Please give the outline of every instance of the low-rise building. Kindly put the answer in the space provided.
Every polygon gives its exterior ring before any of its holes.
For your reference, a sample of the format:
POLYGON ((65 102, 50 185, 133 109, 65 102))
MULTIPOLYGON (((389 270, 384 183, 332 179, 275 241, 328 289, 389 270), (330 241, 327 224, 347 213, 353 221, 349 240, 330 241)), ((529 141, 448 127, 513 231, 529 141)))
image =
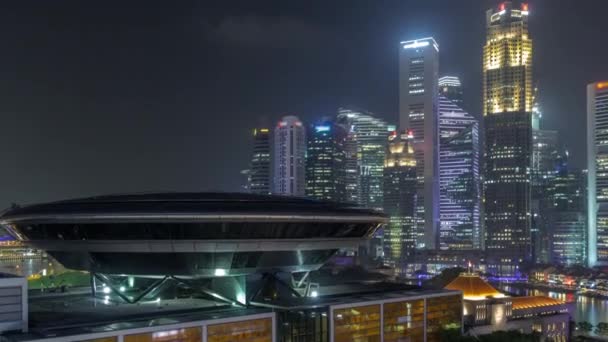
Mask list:
POLYGON ((463 273, 444 288, 452 290, 458 290, 463 292, 463 323, 470 327, 469 333, 475 335, 487 334, 500 330, 516 330, 526 333, 538 332, 545 338, 554 341, 567 341, 569 334, 569 328, 570 316, 565 302, 545 296, 513 297, 501 293, 476 274, 472 273, 463 273))

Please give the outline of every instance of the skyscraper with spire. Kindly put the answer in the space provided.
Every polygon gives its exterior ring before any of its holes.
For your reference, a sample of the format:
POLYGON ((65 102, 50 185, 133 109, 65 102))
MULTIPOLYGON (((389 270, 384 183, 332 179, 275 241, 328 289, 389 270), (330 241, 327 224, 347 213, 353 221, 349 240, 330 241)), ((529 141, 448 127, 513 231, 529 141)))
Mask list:
POLYGON ((483 111, 485 126, 485 209, 486 246, 488 270, 496 274, 516 274, 520 263, 531 259, 531 189, 533 88, 532 75, 532 42, 528 29, 529 7, 524 2, 518 8, 511 2, 503 2, 496 8, 488 10, 486 16, 487 24, 486 41, 483 51, 483 111))

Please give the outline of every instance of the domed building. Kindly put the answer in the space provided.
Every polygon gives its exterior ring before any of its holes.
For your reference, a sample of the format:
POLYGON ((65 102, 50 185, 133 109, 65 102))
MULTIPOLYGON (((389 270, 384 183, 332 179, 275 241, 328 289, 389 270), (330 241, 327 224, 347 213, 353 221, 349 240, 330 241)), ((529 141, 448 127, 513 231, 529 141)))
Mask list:
POLYGON ((517 330, 526 333, 536 332, 541 333, 544 338, 549 338, 555 341, 566 341, 569 335, 569 325, 570 317, 566 303, 556 299, 544 296, 532 296, 512 297, 502 293, 488 283, 477 274, 468 272, 461 274, 443 288, 450 290, 457 290, 463 292, 463 323, 471 327, 470 334, 481 335, 500 330, 517 330))

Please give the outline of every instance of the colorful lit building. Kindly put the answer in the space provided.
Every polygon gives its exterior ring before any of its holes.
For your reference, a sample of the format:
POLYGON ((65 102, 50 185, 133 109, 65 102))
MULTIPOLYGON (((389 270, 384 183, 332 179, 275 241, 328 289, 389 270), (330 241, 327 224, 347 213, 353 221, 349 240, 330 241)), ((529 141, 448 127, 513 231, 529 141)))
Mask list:
POLYGON ((417 196, 416 160, 412 143, 413 136, 406 131, 399 133, 395 131, 389 135, 384 170, 384 213, 389 216, 389 223, 384 229, 384 264, 395 269, 397 275, 405 273, 405 269, 416 246, 416 235, 415 215, 417 196))
POLYGON ((591 83, 587 87, 587 162, 588 175, 587 182, 588 199, 587 204, 588 216, 588 262, 589 266, 608 264, 608 81, 591 83))
POLYGON ((274 141, 273 158, 274 170, 273 194, 302 197, 305 196, 305 169, 306 147, 306 130, 301 121, 295 116, 284 116, 278 123, 274 131, 274 141))
POLYGON ((532 112, 533 102, 532 69, 532 42, 528 29, 529 9, 527 3, 515 8, 511 2, 504 2, 497 7, 487 11, 487 28, 486 41, 483 51, 483 112, 485 124, 485 225, 488 271, 499 275, 511 275, 519 273, 518 265, 522 262, 531 260, 531 189, 530 178, 532 162, 532 112))

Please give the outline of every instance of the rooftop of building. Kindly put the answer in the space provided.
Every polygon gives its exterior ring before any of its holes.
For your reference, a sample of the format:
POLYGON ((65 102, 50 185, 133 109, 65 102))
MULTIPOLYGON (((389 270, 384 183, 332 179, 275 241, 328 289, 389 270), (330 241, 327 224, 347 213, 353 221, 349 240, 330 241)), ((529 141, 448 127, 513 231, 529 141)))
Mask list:
POLYGON ((318 297, 285 298, 243 307, 206 299, 194 298, 141 302, 137 304, 129 304, 115 300, 95 298, 88 292, 84 291, 77 293, 55 293, 30 297, 29 304, 30 329, 28 333, 11 333, 5 336, 11 341, 22 341, 41 338, 69 336, 175 324, 198 321, 213 320, 259 314, 280 310, 322 310, 334 305, 340 305, 396 299, 406 297, 410 299, 454 294, 459 295, 458 291, 440 290, 425 290, 415 287, 401 284, 381 282, 353 282, 340 285, 329 285, 318 288, 318 297))
POLYGON ((64 216, 74 215, 83 216, 93 216, 97 218, 103 218, 109 215, 114 217, 136 214, 140 216, 160 215, 167 217, 174 215, 186 215, 202 218, 206 215, 214 215, 220 217, 226 217, 230 215, 262 215, 266 218, 289 215, 300 215, 309 218, 326 218, 334 216, 343 219, 347 217, 366 220, 373 219, 384 220, 384 215, 374 210, 362 209, 350 204, 317 201, 301 198, 270 195, 262 195, 237 193, 195 192, 171 192, 167 193, 152 193, 107 195, 22 206, 15 206, 6 211, 0 218, 4 221, 35 219, 57 219, 64 216))
POLYGON ((511 297, 512 303, 512 309, 515 310, 529 309, 536 308, 552 306, 557 305, 562 305, 566 303, 562 301, 557 299, 544 296, 525 296, 521 297, 511 297))
POLYGON ((497 290, 489 284, 478 275, 473 273, 461 273, 458 277, 445 286, 445 289, 454 290, 458 290, 463 292, 463 298, 466 300, 481 300, 489 298, 498 298, 505 297, 505 295, 497 290))

